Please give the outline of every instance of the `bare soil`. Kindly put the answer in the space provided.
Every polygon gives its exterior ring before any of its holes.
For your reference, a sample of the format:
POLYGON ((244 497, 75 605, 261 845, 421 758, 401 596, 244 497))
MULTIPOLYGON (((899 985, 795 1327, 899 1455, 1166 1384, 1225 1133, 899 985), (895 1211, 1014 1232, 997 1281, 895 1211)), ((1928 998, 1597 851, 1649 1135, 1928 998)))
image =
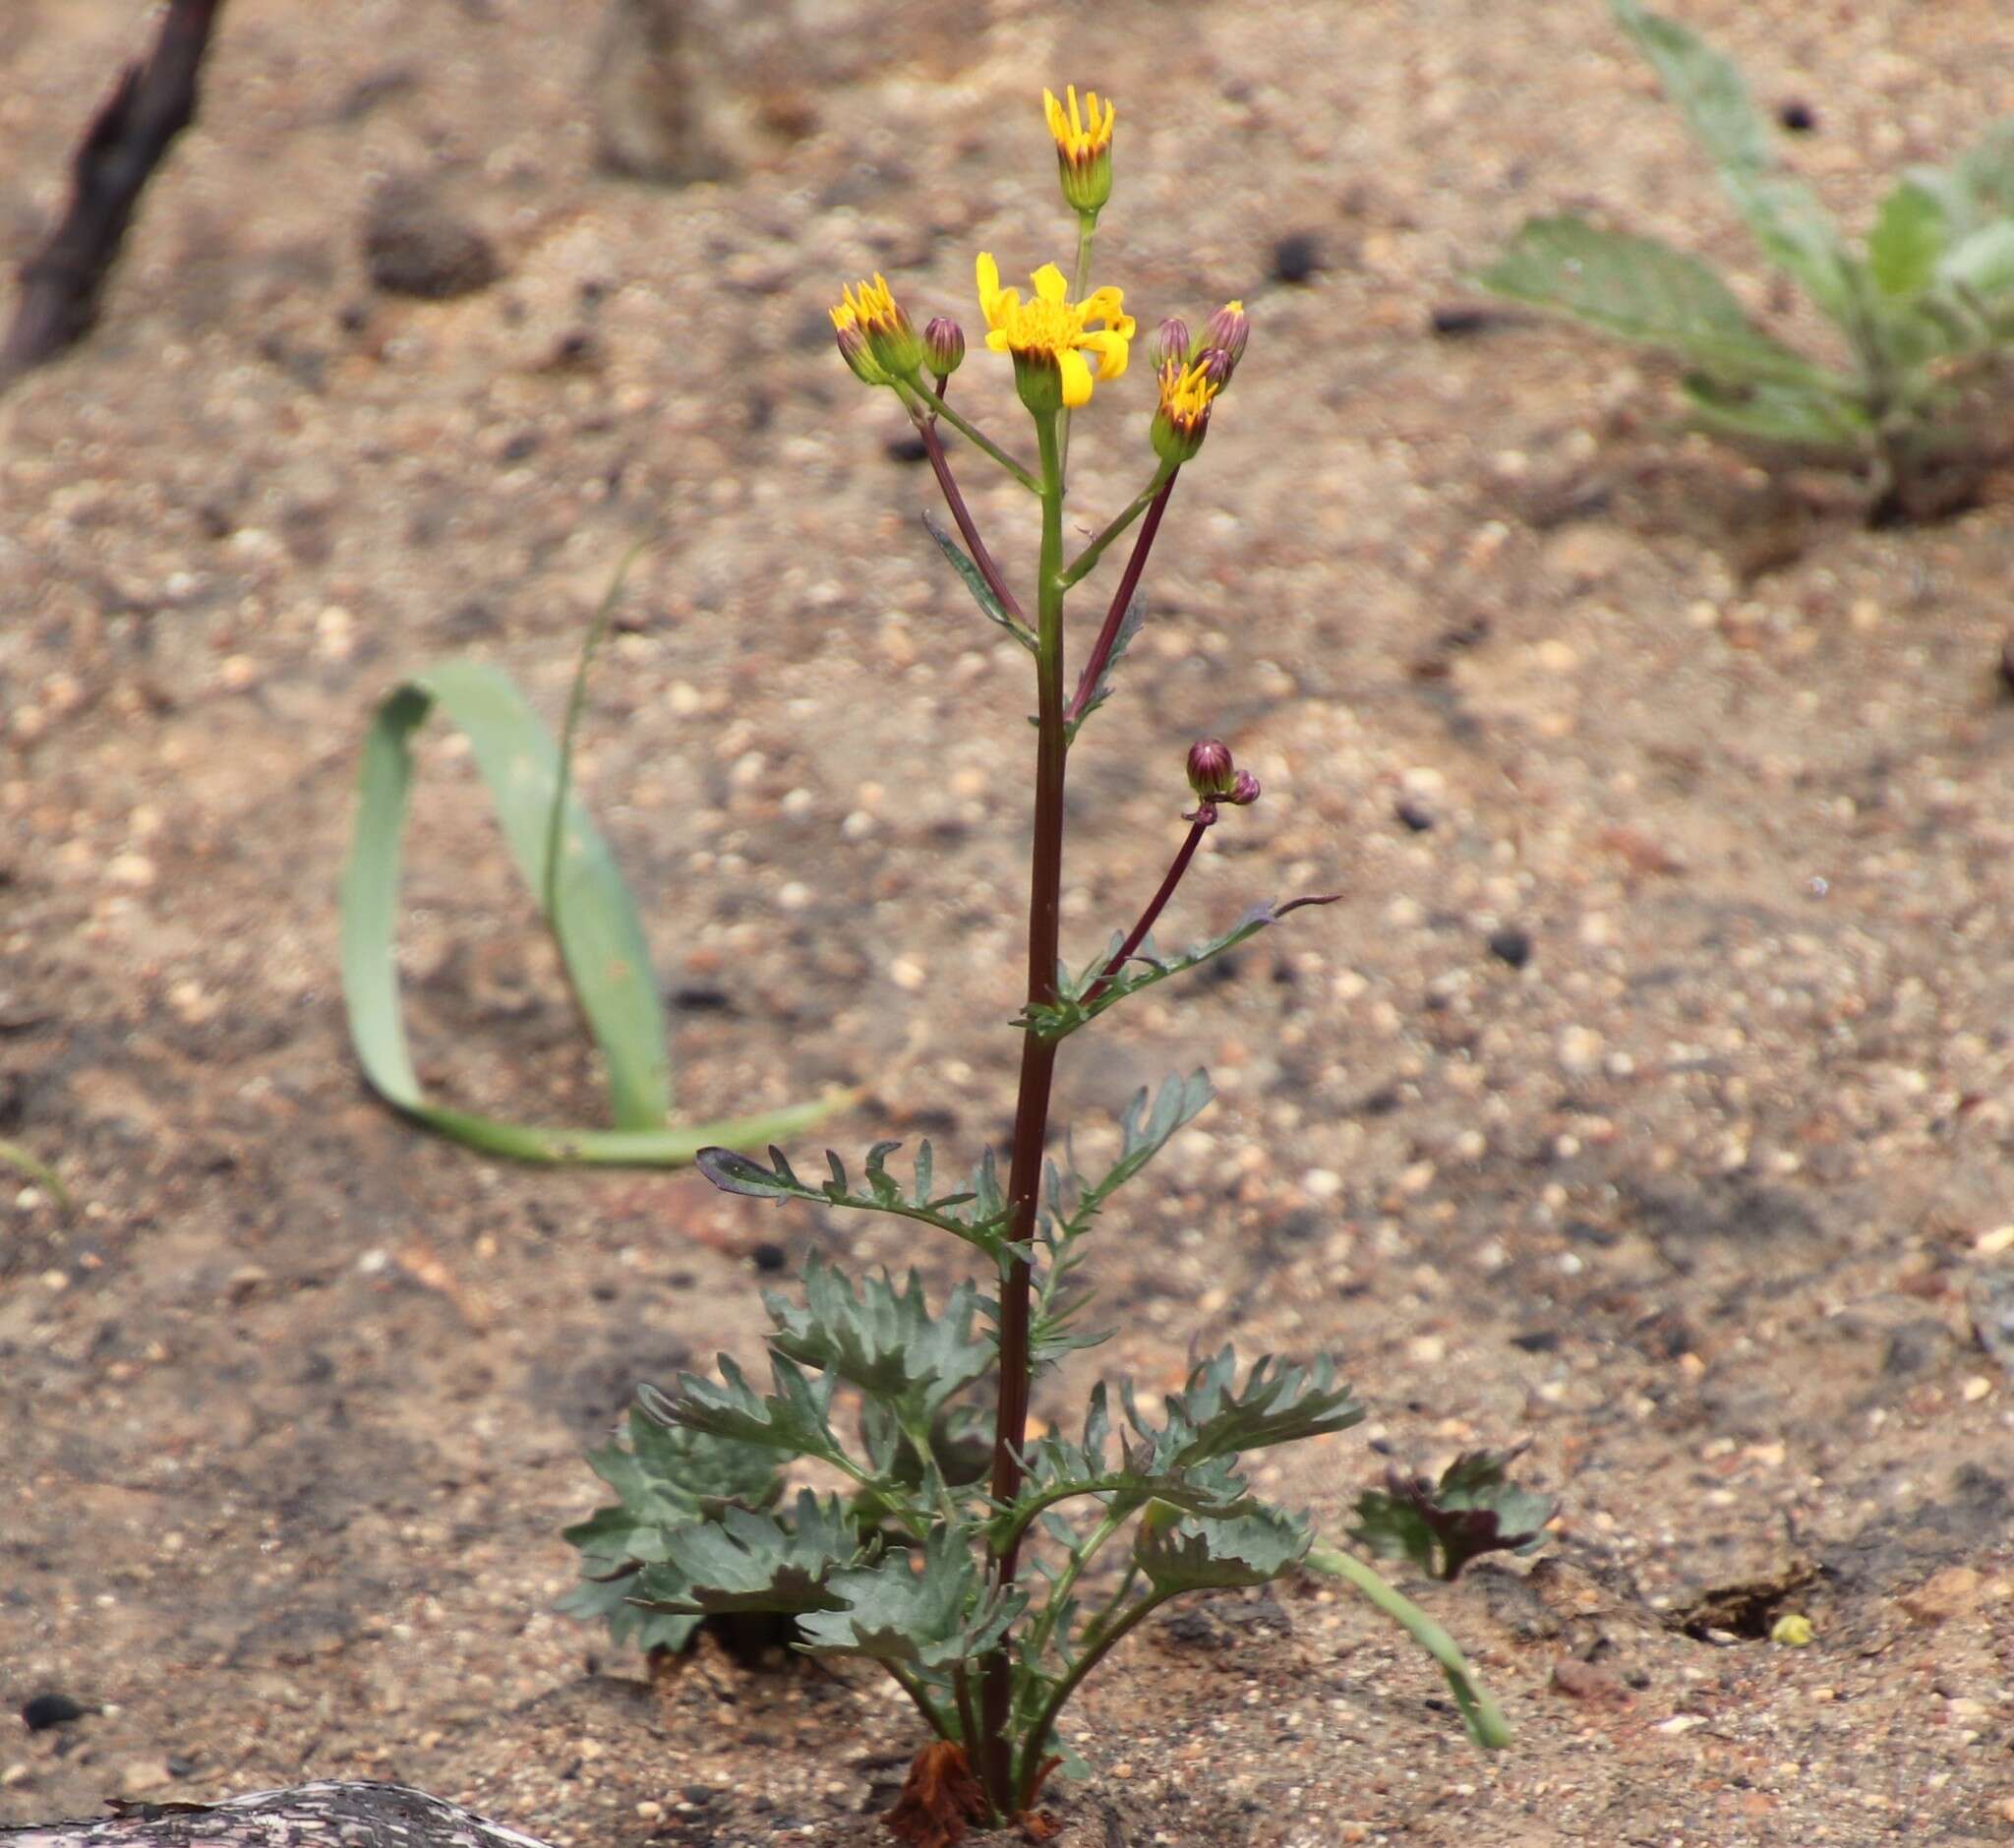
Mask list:
MULTIPOLYGON (((1428 317, 1532 209, 1588 209, 1724 263, 1758 308, 1782 308, 1675 121, 1592 3, 1183 6, 729 9, 718 78, 740 172, 663 191, 594 169, 587 0, 238 2, 223 17, 205 114, 150 194, 99 332, 0 409, 0 1130, 60 1167, 79 1214, 13 1180, 0 1200, 0 1687, 100 1709, 0 1744, 0 1821, 339 1775, 412 1781, 570 1847, 874 1841, 916 1728, 872 1678, 700 1652, 659 1683, 551 1609, 573 1571, 557 1531, 598 1502, 581 1461, 639 1380, 760 1346, 759 1271, 821 1251, 957 1277, 961 1253, 714 1194, 695 1178, 503 1168, 417 1134, 364 1093, 340 1018, 334 899, 361 728, 402 670, 464 649, 503 663, 556 718, 583 621, 622 550, 651 537, 591 702, 583 785, 647 907, 691 1116, 865 1085, 835 1145, 930 1133, 947 1161, 1003 1141, 1011 1103, 1028 746, 1020 663, 973 614, 916 521, 930 483, 832 354, 824 310, 844 278, 884 269, 914 307, 974 322, 974 251, 1017 272, 1069 254, 1036 97, 1069 77, 1117 92, 1121 180, 1096 267, 1146 320, 1244 296, 1258 331, 1155 555, 1150 629, 1077 753, 1066 921, 1080 956, 1140 904, 1179 836, 1181 750, 1219 731, 1267 792, 1216 831, 1164 934, 1203 935, 1261 896, 1338 888, 1181 996, 1160 988, 1065 1055, 1063 1103, 1095 1150, 1136 1085, 1205 1062, 1225 1094, 1106 1221, 1098 1276, 1121 1336, 1042 1396, 1042 1416, 1071 1420, 1096 1365, 1163 1386, 1207 1347, 1342 1354, 1374 1420, 1268 1471, 1333 1533, 1380 1469, 1529 1437, 1525 1471, 1564 1500, 1548 1554, 1420 1592, 1470 1647, 1520 1735, 1491 1759, 1467 1746, 1433 1672, 1368 1611, 1310 1580, 1151 1625, 1075 1709, 1094 1781, 1054 1793, 1069 1844, 1992 1842, 2014 1838, 2014 1381, 1978 1340, 2014 1268, 2014 710, 1992 682, 2014 570, 2014 480, 1948 524, 1868 533, 1829 483, 1783 484, 1676 432, 1658 369, 1527 323, 1436 337, 1428 317), (440 304, 373 292, 361 233, 379 181, 425 172, 496 246, 502 279, 440 304), (1274 279, 1275 240, 1304 232, 1321 260, 1303 283, 1274 279), (1816 1628, 1802 1650, 1758 1638, 1786 1610, 1816 1628)), ((418 1051, 444 1097, 535 1120, 599 1121, 596 1072, 463 756, 430 733, 410 848, 404 960, 418 1051)), ((1815 120, 1795 159, 1857 226, 1890 173, 1952 152, 2006 98, 2014 14, 1977 0, 1818 7, 1697 0, 1685 13, 1815 120)), ((17 0, 0 19, 0 245, 18 258, 59 198, 68 144, 146 22, 114 0, 17 0)), ((1080 420, 1075 463, 1086 529, 1134 491, 1151 389, 1140 367, 1080 420)), ((968 459, 979 518, 1026 569, 1027 509, 968 459)), ((980 354, 956 388, 1003 432, 1016 426, 1004 367, 980 354)))

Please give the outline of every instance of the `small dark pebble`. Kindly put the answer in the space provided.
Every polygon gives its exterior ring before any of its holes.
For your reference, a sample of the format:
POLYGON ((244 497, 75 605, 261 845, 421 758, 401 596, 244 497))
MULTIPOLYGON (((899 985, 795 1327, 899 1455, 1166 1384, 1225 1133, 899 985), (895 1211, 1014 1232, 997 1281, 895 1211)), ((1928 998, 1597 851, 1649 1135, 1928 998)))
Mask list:
POLYGON ((1526 1352, 1535 1353, 1554 1352, 1560 1347, 1562 1339, 1559 1331, 1550 1329, 1537 1329, 1513 1335, 1510 1338, 1511 1344, 1526 1352))
POLYGON ((1394 817, 1408 830, 1418 833, 1429 831, 1435 824, 1436 817, 1425 805, 1410 798, 1401 798, 1394 805, 1394 817))
POLYGON ((1273 256, 1274 273, 1279 281, 1296 284, 1306 282, 1313 274, 1326 268, 1320 245, 1312 233, 1294 232, 1281 237, 1274 245, 1273 256))
POLYGON ((785 1269, 788 1262, 788 1254, 783 1246, 773 1242, 765 1241, 757 1244, 750 1251, 750 1258, 756 1270, 764 1274, 776 1274, 785 1269))
POLYGON ((384 292, 427 300, 444 300, 488 288, 504 271, 492 244, 480 229, 450 209, 424 175, 396 175, 380 185, 369 206, 363 235, 364 254, 371 281, 384 292))
POLYGON ((676 989, 672 996, 673 1005, 682 1011, 699 1012, 734 1012, 734 1000, 726 990, 713 986, 691 985, 676 989))
POLYGON ((2014 628, 2010 628, 2003 639, 1998 662, 1998 674, 2003 687, 2010 695, 2014 695, 2014 628))
POLYGON ((590 1285, 590 1293, 594 1300, 605 1303, 615 1301, 621 1293, 620 1284, 608 1280, 599 1280, 590 1285))
POLYGON ((1818 119, 1810 105, 1802 99, 1790 98, 1778 103, 1777 118, 1781 127, 1789 133, 1806 134, 1815 131, 1818 119))
POLYGON ((541 436, 537 431, 528 429, 513 434, 504 445, 501 452, 501 459, 507 464, 523 461, 536 452, 541 443, 541 436))
POLYGON ((197 1769, 199 1760, 191 1758, 178 1755, 168 1755, 164 1761, 170 1776, 177 1778, 187 1777, 197 1769))
POLYGON ((1513 969, 1522 969, 1530 961, 1533 945, 1529 934, 1516 926, 1506 926, 1492 932, 1487 940, 1490 953, 1513 969))
POLYGON ((39 1732, 80 1720, 90 1710, 66 1695, 50 1692, 33 1696, 20 1707, 20 1716, 30 1732, 39 1732))
POLYGON ((1520 321, 1522 317, 1511 311, 1474 303, 1438 304, 1430 311, 1429 326, 1431 333, 1438 337, 1449 338, 1472 335, 1520 321))
POLYGON ((921 436, 913 431, 909 434, 892 437, 885 444, 885 452, 891 460, 901 463, 919 463, 927 459, 928 451, 921 436))

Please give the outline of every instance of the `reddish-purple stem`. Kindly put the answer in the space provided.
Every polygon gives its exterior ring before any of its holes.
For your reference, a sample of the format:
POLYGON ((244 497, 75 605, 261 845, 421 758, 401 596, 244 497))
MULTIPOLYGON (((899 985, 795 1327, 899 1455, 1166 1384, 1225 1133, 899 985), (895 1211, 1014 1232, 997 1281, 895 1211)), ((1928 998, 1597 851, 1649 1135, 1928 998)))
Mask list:
POLYGON ((1111 659, 1131 602, 1139 584, 1159 524, 1180 470, 1172 471, 1149 507, 1103 624, 1085 664, 1076 689, 1066 710, 1066 722, 1074 724, 1082 716, 1111 659))
POLYGON ((948 458, 932 417, 918 423, 918 432, 950 510, 977 567, 1005 612, 1026 627, 1025 615, 982 541, 950 469, 948 458))
POLYGON ((1218 819, 1214 805, 1204 801, 1194 814, 1190 832, 1170 865, 1162 883, 1101 974, 1080 997, 1080 1006, 1089 1007, 1103 994, 1144 941, 1183 878, 1207 829, 1218 819))

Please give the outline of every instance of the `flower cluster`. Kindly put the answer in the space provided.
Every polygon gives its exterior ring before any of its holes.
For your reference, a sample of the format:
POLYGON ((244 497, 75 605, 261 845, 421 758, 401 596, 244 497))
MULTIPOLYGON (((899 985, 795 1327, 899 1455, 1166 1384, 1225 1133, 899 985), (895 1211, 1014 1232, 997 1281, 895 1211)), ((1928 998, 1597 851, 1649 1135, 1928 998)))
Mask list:
MULTIPOLYGON (((1057 149, 1062 192, 1085 226, 1076 284, 1052 262, 1032 271, 1030 293, 1002 285, 996 257, 981 251, 976 263, 977 291, 988 348, 1010 358, 1020 400, 1039 419, 1089 404, 1096 385, 1124 377, 1138 327, 1117 286, 1088 288, 1084 271, 1091 230, 1110 192, 1115 111, 1111 101, 1071 86, 1062 101, 1044 89, 1045 116, 1057 149)), ((862 384, 893 388, 920 427, 945 412, 941 393, 966 355, 965 331, 949 317, 933 317, 919 337, 882 274, 843 289, 842 300, 830 310, 840 353, 862 384)), ((1249 321, 1239 301, 1216 310, 1198 338, 1179 318, 1162 322, 1153 348, 1157 397, 1150 425, 1150 442, 1164 470, 1172 470, 1195 457, 1207 434, 1213 403, 1229 384, 1249 337, 1249 321)), ((961 418, 951 419, 969 436, 974 434, 961 418)))

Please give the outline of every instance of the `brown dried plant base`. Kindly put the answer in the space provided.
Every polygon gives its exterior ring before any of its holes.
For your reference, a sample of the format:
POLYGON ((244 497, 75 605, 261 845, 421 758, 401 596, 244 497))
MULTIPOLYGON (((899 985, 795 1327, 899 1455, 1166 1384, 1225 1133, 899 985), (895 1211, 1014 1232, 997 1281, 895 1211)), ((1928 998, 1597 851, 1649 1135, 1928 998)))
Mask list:
MULTIPOLYGON (((893 1835, 917 1848, 949 1848, 965 1839, 975 1824, 982 1823, 986 1815, 985 1799, 963 1746, 935 1740, 918 1753, 896 1805, 883 1818, 893 1835)), ((1049 1812, 1030 1810, 1016 1817, 1013 1823, 1027 1841, 1045 1842, 1060 1834, 1061 1824, 1049 1812)))

